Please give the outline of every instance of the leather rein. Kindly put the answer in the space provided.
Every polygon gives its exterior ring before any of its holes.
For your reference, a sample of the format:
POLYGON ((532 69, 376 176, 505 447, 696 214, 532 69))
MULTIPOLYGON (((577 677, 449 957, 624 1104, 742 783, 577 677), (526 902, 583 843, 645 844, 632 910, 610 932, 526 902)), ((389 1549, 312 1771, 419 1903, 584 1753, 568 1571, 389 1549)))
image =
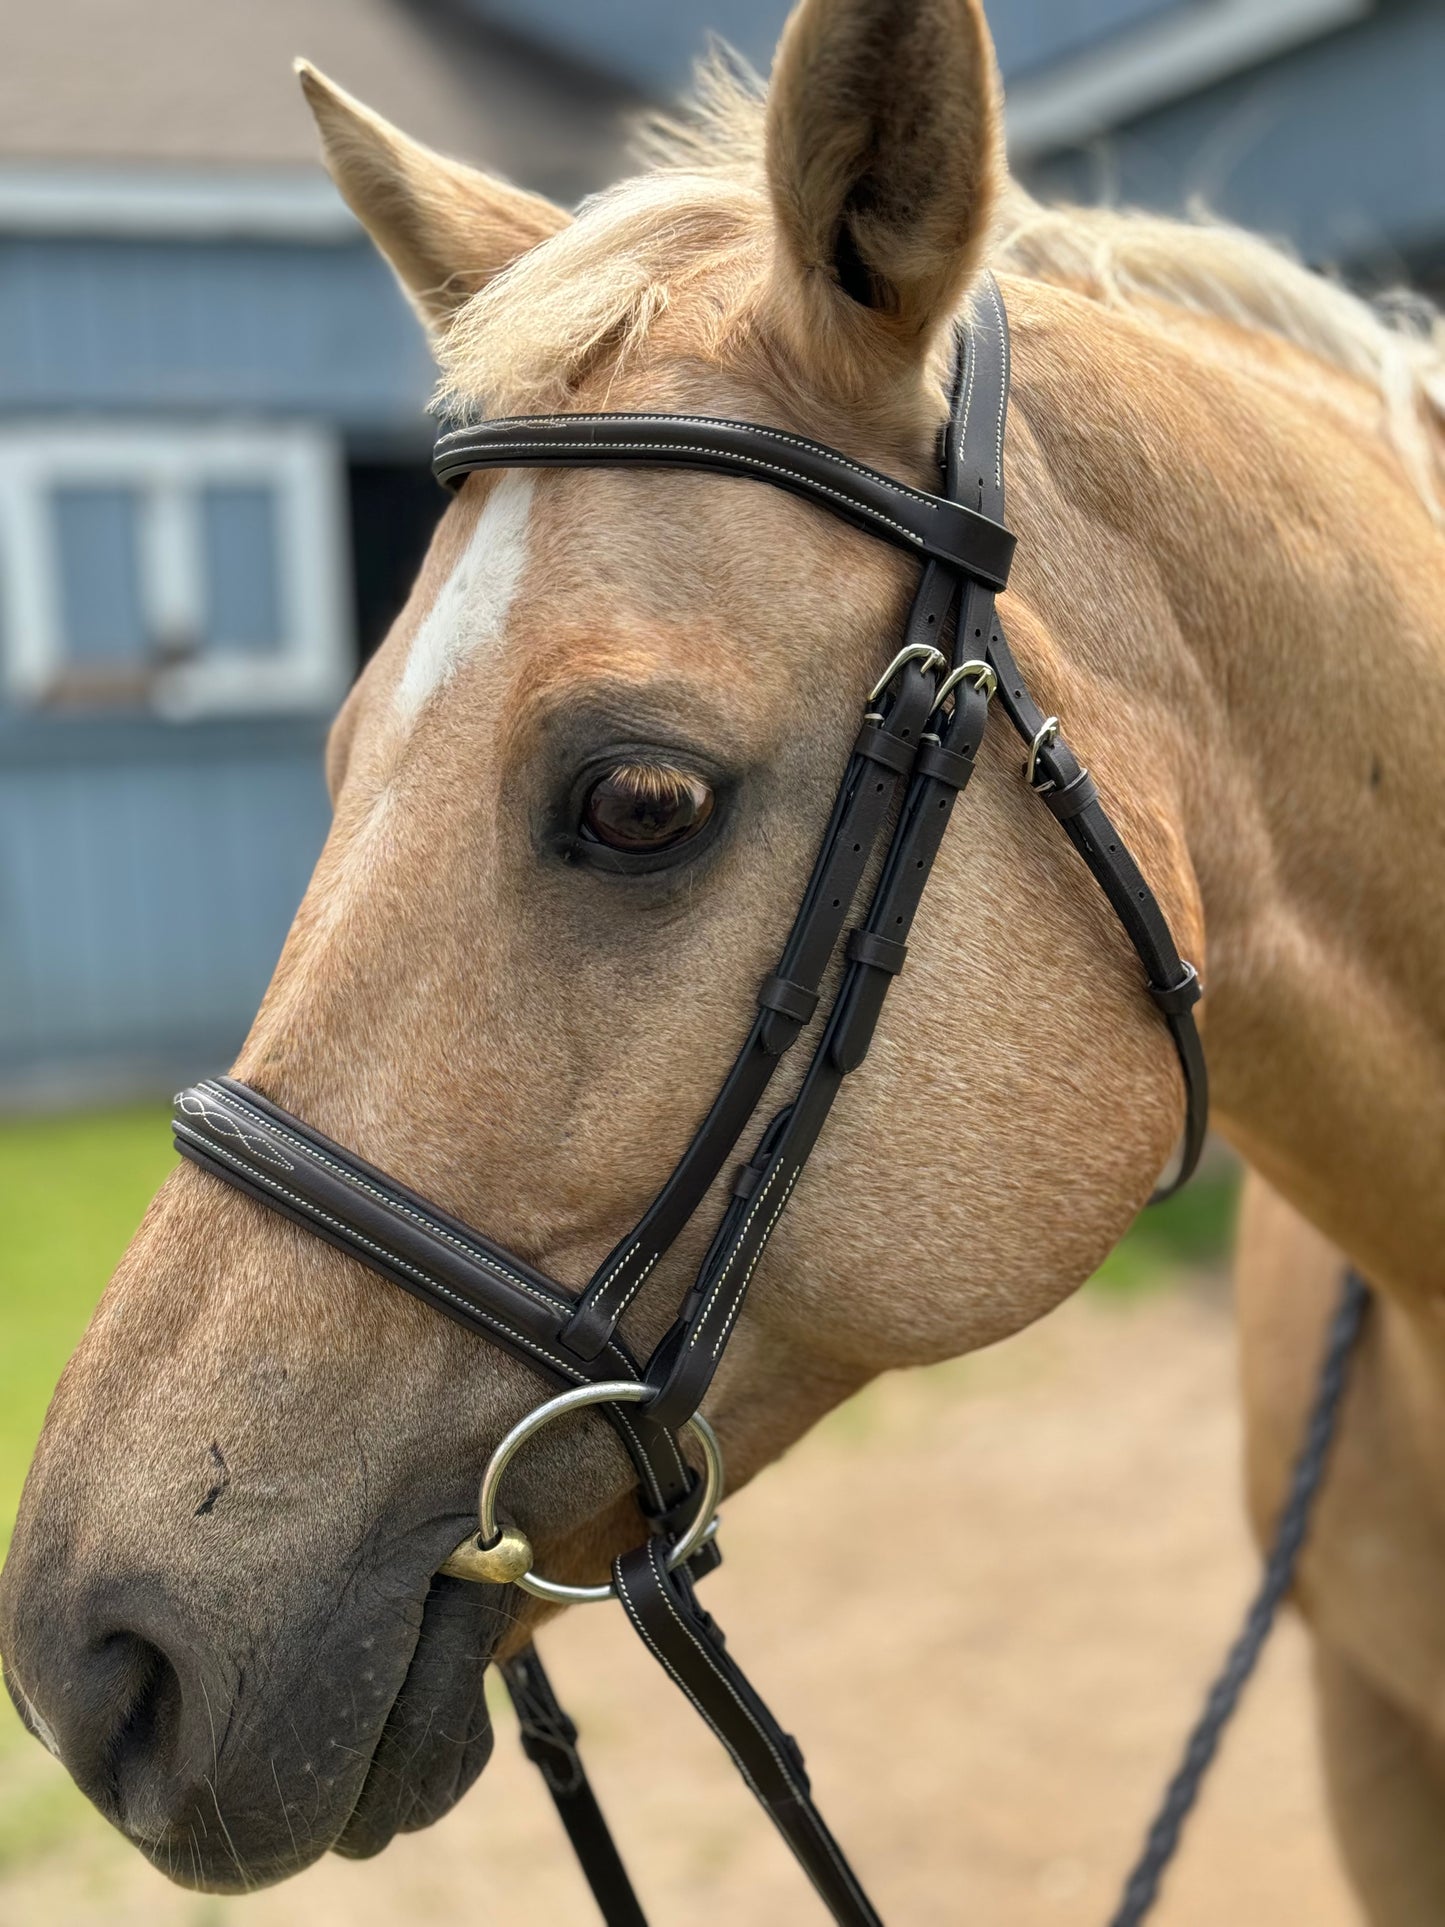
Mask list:
MULTIPOLYGON (((879 1918, 812 1802, 802 1755, 746 1680, 697 1597, 696 1582, 717 1565, 713 1509, 721 1484, 721 1454, 699 1410, 746 1300, 748 1285, 846 1077, 864 1060, 955 803, 969 782, 994 696, 1026 748, 1026 785, 1057 820, 1113 908, 1141 963, 1141 982, 1176 1050, 1185 1094, 1182 1148, 1166 1197, 1193 1174, 1206 1134, 1209 1083, 1193 1008, 1202 991, 1194 967, 1181 959, 1162 911, 1059 725, 1031 696, 997 616, 1015 542, 1004 523, 1003 453, 1009 386, 1008 328, 998 287, 985 275, 958 337, 937 494, 907 486, 817 443, 765 427, 711 418, 605 414, 492 421, 442 434, 433 459, 438 478, 454 489, 475 469, 539 466, 675 466, 752 478, 789 490, 920 559, 922 570, 896 655, 869 695, 800 907, 741 1047, 708 1112, 659 1192, 581 1292, 574 1293, 243 1084, 224 1077, 179 1093, 173 1131, 182 1155, 332 1244, 523 1362, 557 1392, 502 1440, 482 1481, 480 1530, 443 1569, 562 1600, 616 1595, 649 1651, 714 1731, 792 1849, 837 1922, 879 1927, 879 1918), (615 1561, 607 1587, 565 1587, 531 1571, 526 1538, 496 1521, 496 1489, 511 1454, 558 1412, 593 1403, 611 1421, 636 1470, 648 1538, 615 1561), (796 1096, 774 1113, 736 1177, 710 1246, 670 1328, 647 1359, 632 1352, 619 1321, 699 1207, 762 1103, 777 1067, 817 1015, 826 967, 842 948, 842 974, 796 1096), (881 851, 881 869, 861 916, 844 934, 870 860, 881 851), (690 1430, 704 1447, 705 1477, 692 1472, 679 1441, 690 1430)), ((503 1666, 529 1753, 540 1765, 608 1923, 637 1927, 644 1917, 577 1759, 575 1736, 531 1647, 503 1666)))

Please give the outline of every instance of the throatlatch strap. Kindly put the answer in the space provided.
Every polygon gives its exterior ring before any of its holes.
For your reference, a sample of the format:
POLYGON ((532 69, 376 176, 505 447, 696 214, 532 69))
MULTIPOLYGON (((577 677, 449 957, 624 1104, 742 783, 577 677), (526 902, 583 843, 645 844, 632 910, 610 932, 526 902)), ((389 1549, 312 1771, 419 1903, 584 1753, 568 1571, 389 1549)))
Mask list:
POLYGON ((1106 896, 1143 965, 1147 989, 1168 1028, 1179 1059, 1185 1094, 1184 1135, 1176 1171, 1155 1193, 1151 1202, 1161 1202, 1182 1187, 1196 1169, 1207 1133, 1209 1106, 1208 1068, 1192 1007, 1203 993, 1195 968, 1181 958, 1166 917, 1123 839, 1100 803, 1092 779, 1059 733, 1040 743, 1050 722, 1030 693, 1000 625, 995 625, 988 658, 998 674, 998 697, 1023 743, 1035 749, 1035 785, 1106 896))
POLYGON ((576 1728, 561 1706, 533 1645, 529 1645, 500 1669, 518 1718, 522 1748, 541 1773, 607 1927, 647 1927, 647 1921, 581 1762, 576 1728))

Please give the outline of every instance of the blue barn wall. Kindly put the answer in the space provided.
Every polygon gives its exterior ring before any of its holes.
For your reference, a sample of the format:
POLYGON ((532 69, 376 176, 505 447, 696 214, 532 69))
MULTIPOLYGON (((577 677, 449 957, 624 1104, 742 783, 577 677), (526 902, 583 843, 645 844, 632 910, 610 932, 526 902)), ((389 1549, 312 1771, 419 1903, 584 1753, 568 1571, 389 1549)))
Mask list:
POLYGON ((1445 249, 1445 7, 1437 0, 1415 0, 1415 4, 1385 6, 1353 26, 1139 119, 1116 131, 1088 154, 1069 156, 1035 170, 1032 182, 1047 198, 1095 200, 1102 190, 1115 199, 1176 212, 1199 196, 1216 212, 1268 234, 1286 238, 1311 259, 1365 267, 1434 266, 1445 249))
POLYGON ((0 411, 205 410, 322 417, 355 434, 404 434, 424 450, 428 438, 423 413, 433 375, 420 328, 395 287, 389 271, 365 241, 328 246, 236 241, 216 244, 28 238, 0 239, 0 411))
POLYGON ((317 720, 197 722, 177 727, 141 717, 129 723, 58 720, 0 732, 0 1090, 12 1101, 118 1094, 153 1088, 230 1061, 259 1000, 315 858, 329 816, 320 766, 323 728, 317 720))
MULTIPOLYGON (((224 1066, 236 1050, 262 994, 330 821, 321 768, 326 716, 241 716, 172 722, 151 715, 7 712, 0 698, 0 1106, 166 1090, 174 1080, 224 1066)), ((419 327, 368 244, 98 240, 0 237, 0 424, 38 424, 81 413, 119 420, 316 419, 334 426, 349 450, 426 458, 431 432, 424 410, 433 375, 419 327)))

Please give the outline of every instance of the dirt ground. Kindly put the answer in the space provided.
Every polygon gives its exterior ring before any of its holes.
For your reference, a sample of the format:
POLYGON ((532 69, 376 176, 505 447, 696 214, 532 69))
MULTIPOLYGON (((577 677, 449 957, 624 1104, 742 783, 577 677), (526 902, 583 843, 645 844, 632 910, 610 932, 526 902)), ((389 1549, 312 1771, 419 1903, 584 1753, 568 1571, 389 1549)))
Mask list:
MULTIPOLYGON (((992 1354, 873 1387, 726 1509, 727 1565, 706 1587, 741 1662, 804 1744, 822 1809, 894 1927, 1102 1927, 1206 1682, 1235 1630, 1256 1572, 1240 1513, 1232 1332, 1223 1289, 1206 1285, 1125 1301, 1091 1294, 992 1354), (884 1570, 877 1550, 885 1543, 904 1557, 884 1570)), ((232 1903, 175 1891, 95 1821, 61 1850, 0 1878, 2 1927, 389 1927, 426 1920, 559 1927, 596 1919, 535 1773, 518 1755, 509 1713, 499 1712, 497 1751, 480 1784, 447 1821, 364 1864, 329 1861, 283 1888, 232 1903)), ((583 1727, 585 1757, 657 1927, 801 1927, 823 1913, 707 1733, 611 1607, 590 1607, 549 1629, 543 1648, 562 1695, 583 1727)), ((1304 1634, 1291 1617, 1281 1627, 1226 1744, 1156 1917, 1161 1927, 1359 1927, 1328 1837, 1313 1743, 1304 1634)), ((59 1771, 34 1747, 26 1772, 59 1771)))

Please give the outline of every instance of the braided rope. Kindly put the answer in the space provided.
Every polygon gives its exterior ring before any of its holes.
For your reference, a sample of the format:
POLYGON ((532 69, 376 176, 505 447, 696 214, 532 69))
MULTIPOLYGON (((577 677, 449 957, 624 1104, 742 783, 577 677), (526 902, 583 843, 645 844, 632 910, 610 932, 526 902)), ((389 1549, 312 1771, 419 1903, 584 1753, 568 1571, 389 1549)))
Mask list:
POLYGON ((1331 1326, 1313 1407, 1264 1574, 1241 1631, 1207 1695, 1202 1712, 1187 1741, 1180 1766, 1170 1782, 1109 1927, 1138 1927, 1155 1905, 1163 1875, 1179 1846, 1182 1831, 1225 1728, 1253 1671, 1281 1603, 1291 1585, 1336 1428, 1351 1357, 1369 1300, 1368 1286, 1352 1268, 1346 1274, 1341 1300, 1331 1326))

